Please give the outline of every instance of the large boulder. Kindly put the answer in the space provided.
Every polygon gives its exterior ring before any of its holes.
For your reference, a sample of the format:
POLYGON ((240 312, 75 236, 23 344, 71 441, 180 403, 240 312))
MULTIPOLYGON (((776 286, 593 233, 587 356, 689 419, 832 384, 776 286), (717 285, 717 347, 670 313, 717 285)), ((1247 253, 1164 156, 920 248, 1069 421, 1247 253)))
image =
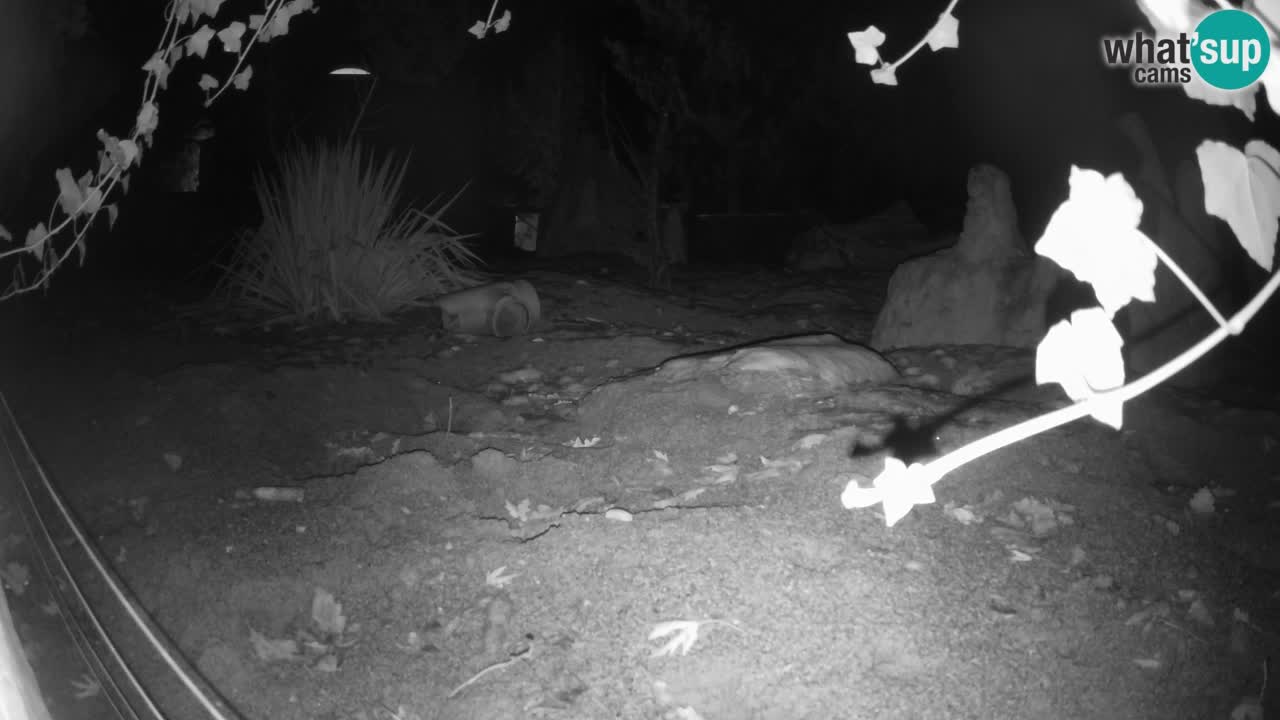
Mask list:
POLYGON ((906 347, 979 344, 1034 348, 1046 332, 1046 305, 1059 276, 1052 262, 1031 254, 1020 235, 1008 177, 999 168, 981 164, 970 171, 968 178, 969 198, 962 232, 956 246, 901 264, 890 279, 887 300, 878 317, 870 344, 879 351, 906 347))
POLYGON ((666 382, 675 383, 711 378, 728 388, 744 395, 788 398, 829 396, 859 385, 888 383, 898 379, 899 375, 893 364, 871 349, 845 341, 831 333, 778 338, 730 350, 679 357, 668 360, 657 369, 655 376, 666 382))
MULTIPOLYGON (((1165 166, 1144 122, 1134 113, 1123 115, 1117 123, 1122 133, 1137 149, 1139 167, 1133 177, 1135 189, 1144 202, 1143 230, 1168 254, 1225 315, 1241 306, 1239 271, 1245 256, 1228 235, 1223 234, 1204 208, 1204 190, 1196 157, 1188 155, 1177 165, 1172 188, 1165 166)), ((1200 340, 1215 329, 1215 322, 1162 262, 1156 272, 1155 303, 1133 301, 1122 311, 1121 318, 1130 373, 1139 375, 1152 371, 1200 340)), ((1170 383, 1190 387, 1206 386, 1222 379, 1226 371, 1225 354, 1216 351, 1178 374, 1170 383)))
POLYGON ((793 239, 786 260, 788 269, 800 272, 849 269, 860 270, 891 269, 907 259, 933 251, 944 245, 950 244, 950 240, 933 238, 926 227, 905 202, 900 201, 881 212, 849 224, 824 224, 811 228, 793 239))

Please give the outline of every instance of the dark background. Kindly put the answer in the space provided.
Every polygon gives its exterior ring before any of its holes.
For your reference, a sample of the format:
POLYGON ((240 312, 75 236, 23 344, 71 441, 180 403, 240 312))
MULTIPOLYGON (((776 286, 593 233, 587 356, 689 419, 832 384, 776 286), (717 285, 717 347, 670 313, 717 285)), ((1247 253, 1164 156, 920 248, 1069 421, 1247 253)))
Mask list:
MULTIPOLYGON (((327 75, 335 65, 363 62, 379 79, 360 129, 363 140, 400 157, 411 153, 407 199, 425 200, 473 182, 451 217, 459 231, 485 231, 494 248, 508 241, 510 208, 550 209, 583 174, 582 147, 605 147, 622 132, 643 146, 656 127, 643 82, 674 73, 694 113, 674 123, 663 173, 664 200, 684 200, 692 213, 772 212, 836 222, 855 219, 903 199, 938 232, 958 230, 965 202, 965 173, 976 162, 991 162, 1010 174, 1024 232, 1033 241, 1065 193, 1071 164, 1108 171, 1133 169, 1136 158, 1113 126, 1121 112, 1141 112, 1171 170, 1204 136, 1239 142, 1272 127, 1252 127, 1237 110, 1205 107, 1176 89, 1134 88, 1124 71, 1103 66, 1098 40, 1146 25, 1134 3, 1111 0, 969 0, 958 5, 961 47, 936 53, 924 50, 898 71, 899 87, 874 86, 845 37, 874 23, 889 36, 881 55, 895 59, 929 30, 945 2, 733 2, 606 0, 502 2, 515 16, 509 31, 478 41, 465 31, 490 8, 480 1, 318 0, 320 12, 296 18, 288 35, 253 50, 255 74, 248 92, 228 92, 209 112, 218 134, 206 146, 200 201, 168 201, 142 190, 123 200, 117 233, 95 230, 91 252, 120 257, 134 244, 207 258, 212 235, 256 222, 251 176, 292 138, 342 137, 355 118, 367 79, 327 75), (656 73, 620 71, 619 51, 640 66, 667 63, 656 73)), ((4 147, 0 221, 19 237, 46 214, 57 196, 52 170, 69 165, 77 175, 95 164, 97 128, 124 135, 142 97, 142 63, 155 51, 164 3, 105 0, 0 0, 6 18, 0 96, 0 147, 4 147)), ((196 80, 203 71, 224 79, 232 64, 215 40, 209 60, 183 59, 162 96, 157 149, 180 141, 202 112, 196 80)), ((214 26, 260 11, 261 2, 228 1, 214 26)), ((148 159, 138 175, 141 188, 155 164, 148 159)))

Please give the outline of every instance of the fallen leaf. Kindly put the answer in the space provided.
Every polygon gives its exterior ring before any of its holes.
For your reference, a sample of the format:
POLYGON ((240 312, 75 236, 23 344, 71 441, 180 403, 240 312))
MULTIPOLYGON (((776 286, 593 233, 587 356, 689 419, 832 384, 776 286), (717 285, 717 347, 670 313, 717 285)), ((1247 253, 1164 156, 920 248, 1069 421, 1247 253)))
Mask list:
POLYGON ((342 612, 342 605, 337 601, 332 593, 322 588, 317 587, 313 599, 311 617, 316 626, 321 632, 333 637, 341 637, 346 628, 347 619, 342 612))
POLYGON ((102 688, 97 678, 86 673, 81 675, 79 679, 71 681, 74 697, 79 700, 89 699, 99 695, 102 688))
POLYGON ((489 572, 486 576, 486 585, 499 589, 504 588, 514 580, 520 574, 504 574, 506 570, 506 566, 501 566, 489 572))
POLYGON ((685 656, 698 639, 699 628, 701 623, 697 621, 669 621, 660 623, 653 628, 648 637, 651 641, 659 639, 668 635, 673 635, 666 644, 651 654, 653 658, 668 656, 673 656, 678 653, 685 656))
POLYGON ((296 661, 300 659, 298 643, 292 639, 271 639, 254 629, 250 629, 250 640, 256 655, 259 659, 266 662, 283 661, 296 661))
POLYGON ((164 461, 171 471, 177 472, 182 466, 184 461, 183 456, 177 453, 168 452, 163 454, 164 461))

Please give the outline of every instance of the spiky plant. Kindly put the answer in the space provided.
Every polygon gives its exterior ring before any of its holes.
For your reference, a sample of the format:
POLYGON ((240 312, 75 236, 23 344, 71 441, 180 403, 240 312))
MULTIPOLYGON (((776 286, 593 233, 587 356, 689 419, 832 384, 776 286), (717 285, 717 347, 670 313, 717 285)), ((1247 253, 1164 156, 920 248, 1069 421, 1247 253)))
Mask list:
POLYGON ((362 320, 383 320, 391 313, 476 282, 477 258, 465 244, 466 236, 458 234, 441 219, 465 187, 444 203, 438 197, 424 209, 400 208, 401 186, 409 162, 394 163, 389 156, 378 163, 358 142, 298 144, 278 155, 275 175, 261 170, 255 177, 255 192, 264 218, 260 227, 241 236, 217 292, 220 300, 267 323, 362 320))

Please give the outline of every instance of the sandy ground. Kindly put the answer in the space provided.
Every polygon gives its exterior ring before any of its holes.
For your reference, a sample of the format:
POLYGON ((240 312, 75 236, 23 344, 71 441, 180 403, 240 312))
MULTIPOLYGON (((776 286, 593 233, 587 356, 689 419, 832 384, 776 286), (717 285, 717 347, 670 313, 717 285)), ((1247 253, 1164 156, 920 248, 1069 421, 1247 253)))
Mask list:
MULTIPOLYGON (((936 500, 887 529, 878 510, 845 510, 838 497, 850 478, 876 476, 889 449, 925 459, 1060 404, 1061 394, 1027 386, 1032 356, 993 349, 929 348, 889 356, 906 375, 901 383, 804 398, 744 395, 705 380, 679 383, 649 371, 669 357, 794 333, 826 331, 865 341, 888 278, 882 274, 836 282, 758 273, 681 276, 670 296, 585 266, 579 273, 528 273, 544 300, 544 320, 529 336, 511 339, 447 336, 429 313, 413 313, 390 325, 270 332, 210 326, 152 311, 57 312, 56 306, 5 317, 6 336, 26 338, 8 357, 0 383, 43 464, 109 562, 157 625, 237 712, 250 719, 703 718, 707 720, 873 718, 1227 718, 1240 699, 1260 692, 1264 656, 1280 657, 1280 397, 1252 388, 1221 401, 1163 390, 1127 406, 1124 431, 1081 421, 983 458, 943 479, 936 500), (301 502, 258 499, 253 489, 300 488, 301 502), (1206 486, 1216 493, 1213 513, 1194 513, 1189 501, 1206 486)), ((0 488, 7 534, 0 551, 9 601, 58 718, 106 718, 111 692, 76 683, 90 669, 69 637, 41 558, 51 557, 11 488, 0 488)), ((127 660, 173 718, 200 717, 188 691, 170 680, 55 519, 47 529, 127 660)), ((1268 691, 1267 711, 1280 714, 1280 702, 1268 691)))

